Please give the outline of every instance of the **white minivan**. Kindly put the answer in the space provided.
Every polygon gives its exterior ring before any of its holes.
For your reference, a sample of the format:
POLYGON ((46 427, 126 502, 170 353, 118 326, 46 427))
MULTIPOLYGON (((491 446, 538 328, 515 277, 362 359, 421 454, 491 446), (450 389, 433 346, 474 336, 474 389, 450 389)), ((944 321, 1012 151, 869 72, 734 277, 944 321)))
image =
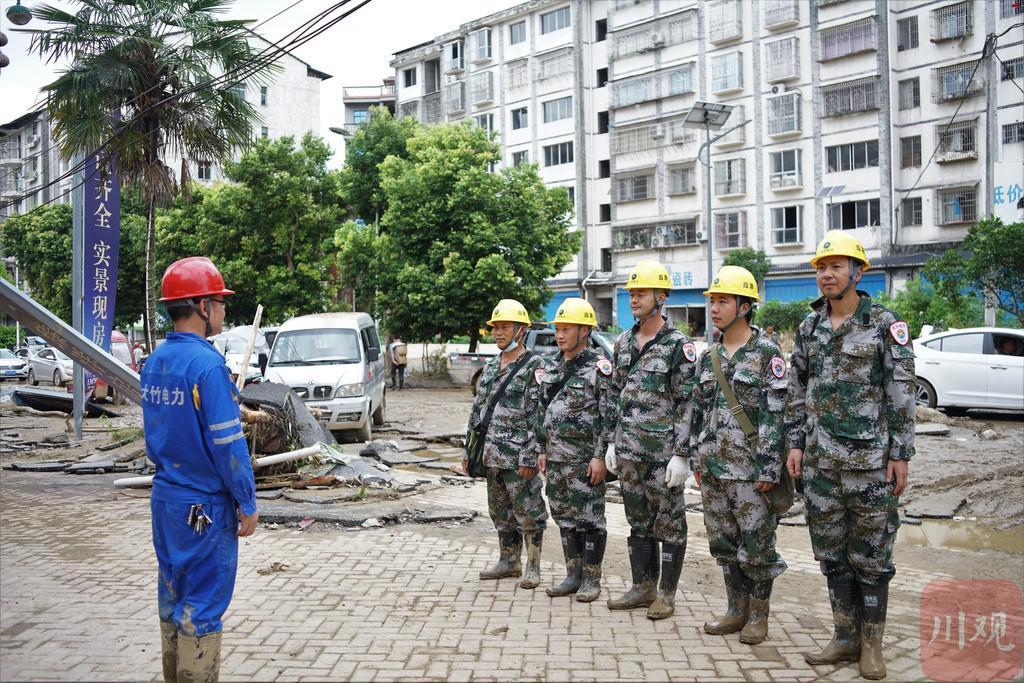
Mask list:
POLYGON ((269 356, 265 377, 269 381, 288 385, 320 419, 322 425, 333 431, 356 431, 359 441, 371 440, 371 424, 379 426, 384 423, 385 401, 385 363, 376 324, 369 314, 340 312, 308 315, 290 319, 279 328, 269 356))

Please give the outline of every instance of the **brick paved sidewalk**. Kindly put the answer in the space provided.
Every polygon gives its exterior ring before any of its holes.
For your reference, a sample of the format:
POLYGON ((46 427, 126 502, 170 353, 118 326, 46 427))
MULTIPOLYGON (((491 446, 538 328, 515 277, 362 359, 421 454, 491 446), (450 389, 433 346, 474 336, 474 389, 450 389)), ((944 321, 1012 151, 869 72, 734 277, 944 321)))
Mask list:
MULTIPOLYGON (((699 516, 691 516, 690 546, 675 618, 659 622, 648 621, 642 612, 609 612, 603 603, 609 587, 614 593, 627 587, 624 576, 608 575, 601 601, 585 604, 518 588, 516 581, 480 582, 476 573, 495 559, 494 539, 487 517, 458 529, 411 526, 362 531, 265 529, 242 544, 235 600, 226 617, 223 680, 384 680, 407 679, 504 680, 768 680, 857 679, 856 666, 808 668, 800 654, 829 640, 831 623, 823 585, 807 545, 781 548, 791 567, 779 584, 799 575, 816 576, 814 594, 788 595, 781 589, 774 599, 768 642, 754 647, 739 644, 737 637, 708 637, 700 628, 710 611, 720 613, 725 603, 720 582, 702 586, 686 583, 692 566, 712 565, 699 516), (276 561, 290 565, 286 572, 260 576, 256 570, 276 561)), ((155 590, 156 567, 150 540, 148 499, 115 493, 104 478, 91 478, 97 485, 73 485, 65 475, 30 475, 4 472, 0 484, 3 506, 0 521, 0 680, 150 680, 160 677, 155 590)), ((917 598, 919 589, 938 574, 901 568, 894 583, 888 632, 890 681, 923 677, 918 661, 917 598)), ((445 489, 424 495, 430 501, 485 509, 484 485, 445 489)), ((624 554, 626 527, 620 505, 611 505, 609 554, 624 554)), ((562 567, 546 560, 543 567, 547 583, 562 567)))

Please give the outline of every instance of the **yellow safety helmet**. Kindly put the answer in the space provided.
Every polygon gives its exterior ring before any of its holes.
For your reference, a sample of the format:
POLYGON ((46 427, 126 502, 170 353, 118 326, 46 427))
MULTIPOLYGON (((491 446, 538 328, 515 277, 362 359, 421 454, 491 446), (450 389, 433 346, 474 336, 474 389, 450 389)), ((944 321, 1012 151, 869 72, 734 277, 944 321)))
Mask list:
POLYGON ((651 260, 644 260, 636 264, 627 281, 626 289, 660 289, 671 290, 671 278, 668 269, 658 262, 651 260))
POLYGON ((820 259, 831 256, 846 256, 862 262, 864 271, 871 267, 863 244, 853 236, 841 230, 832 230, 827 232, 817 248, 815 255, 810 261, 811 266, 816 268, 820 259))
POLYGON ((713 294, 727 294, 748 297, 759 301, 758 285, 755 278, 749 270, 738 266, 726 265, 721 268, 707 290, 703 292, 704 296, 709 296, 713 294))
POLYGON ((531 324, 530 318, 523 304, 514 299, 501 299, 494 308, 491 315, 491 319, 487 321, 487 325, 493 326, 497 322, 508 322, 521 323, 527 325, 531 324))
POLYGON ((582 298, 575 297, 571 297, 566 299, 558 309, 555 318, 546 324, 573 324, 589 326, 595 326, 597 325, 595 312, 591 304, 582 298))

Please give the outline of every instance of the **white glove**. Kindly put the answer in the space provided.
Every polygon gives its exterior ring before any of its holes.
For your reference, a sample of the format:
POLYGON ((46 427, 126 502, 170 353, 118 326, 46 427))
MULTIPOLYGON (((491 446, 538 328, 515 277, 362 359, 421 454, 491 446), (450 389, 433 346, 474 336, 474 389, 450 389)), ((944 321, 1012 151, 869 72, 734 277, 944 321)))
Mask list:
POLYGON ((617 474, 618 462, 615 451, 615 447, 613 443, 608 443, 607 450, 605 456, 605 461, 606 469, 614 474, 617 474))
POLYGON ((689 467, 686 459, 680 456, 673 456, 667 466, 665 480, 668 488, 673 489, 684 485, 689 475, 689 467))

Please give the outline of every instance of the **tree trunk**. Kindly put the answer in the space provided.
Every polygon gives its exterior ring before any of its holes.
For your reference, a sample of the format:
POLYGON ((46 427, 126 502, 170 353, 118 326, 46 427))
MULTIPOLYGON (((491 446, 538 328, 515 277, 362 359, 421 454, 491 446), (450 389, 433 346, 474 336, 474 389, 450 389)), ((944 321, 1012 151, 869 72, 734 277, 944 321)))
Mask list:
POLYGON ((474 329, 470 332, 469 351, 471 353, 475 352, 477 348, 479 341, 479 327, 474 327, 474 329))
POLYGON ((155 254, 155 197, 150 196, 148 200, 147 213, 147 230, 145 260, 145 297, 144 320, 144 331, 147 353, 151 353, 154 349, 154 329, 155 325, 154 306, 154 275, 153 271, 155 254))

